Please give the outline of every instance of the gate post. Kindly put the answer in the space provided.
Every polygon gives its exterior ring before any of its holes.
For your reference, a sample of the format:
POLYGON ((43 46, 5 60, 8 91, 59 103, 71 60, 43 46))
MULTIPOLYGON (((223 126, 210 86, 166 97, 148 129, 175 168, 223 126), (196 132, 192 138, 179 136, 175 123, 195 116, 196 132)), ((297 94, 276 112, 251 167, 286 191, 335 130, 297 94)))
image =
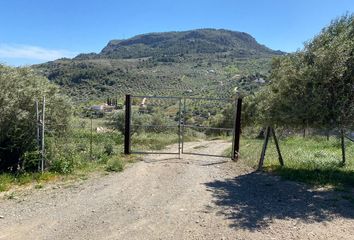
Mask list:
POLYGON ((239 156, 240 141, 241 127, 241 118, 242 102, 242 98, 238 98, 237 101, 237 105, 234 127, 234 140, 233 144, 232 157, 231 155, 232 160, 238 160, 239 156))
POLYGON ((127 94, 129 95, 126 95, 125 104, 125 126, 124 143, 124 154, 130 154, 131 138, 131 95, 127 94))

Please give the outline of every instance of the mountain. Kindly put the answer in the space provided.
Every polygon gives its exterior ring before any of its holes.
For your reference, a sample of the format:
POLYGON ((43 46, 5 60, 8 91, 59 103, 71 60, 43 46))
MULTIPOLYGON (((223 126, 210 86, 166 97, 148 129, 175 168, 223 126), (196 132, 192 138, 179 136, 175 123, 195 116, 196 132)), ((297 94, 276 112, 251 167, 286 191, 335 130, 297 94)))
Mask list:
POLYGON ((72 59, 62 59, 34 66, 38 70, 45 75, 52 81, 60 85, 77 100, 85 100, 95 98, 103 98, 114 95, 121 95, 125 93, 146 94, 181 95, 186 93, 196 95, 221 96, 230 95, 236 86, 246 91, 252 91, 265 82, 258 79, 266 79, 272 57, 284 54, 280 51, 275 51, 260 44, 250 35, 246 33, 221 29, 200 29, 188 31, 141 34, 126 40, 112 40, 98 53, 80 54, 72 59))
MULTIPOLYGON (((104 47, 99 56, 107 58, 134 58, 157 57, 166 55, 197 54, 210 53, 208 54, 227 53, 236 57, 245 57, 267 55, 277 53, 263 45, 261 45, 250 35, 246 33, 226 30, 206 29, 196 30, 180 32, 152 33, 139 35, 126 40, 111 40, 106 47, 104 47)), ((86 55, 85 54, 78 56, 79 59, 86 58, 97 57, 97 55, 86 55)))

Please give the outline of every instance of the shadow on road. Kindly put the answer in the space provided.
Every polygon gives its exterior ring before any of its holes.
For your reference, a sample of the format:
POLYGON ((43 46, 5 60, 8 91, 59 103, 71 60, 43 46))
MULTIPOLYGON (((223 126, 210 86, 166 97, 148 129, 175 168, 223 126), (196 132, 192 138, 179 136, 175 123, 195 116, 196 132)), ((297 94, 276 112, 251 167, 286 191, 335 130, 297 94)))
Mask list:
POLYGON ((241 228, 253 230, 266 227, 271 223, 273 219, 293 219, 297 221, 308 222, 317 222, 328 221, 332 219, 334 215, 352 219, 354 218, 353 193, 337 192, 329 189, 325 190, 313 190, 309 187, 303 184, 298 184, 294 182, 280 180, 278 177, 259 172, 254 172, 223 181, 215 181, 206 183, 207 189, 212 192, 215 204, 220 207, 218 214, 225 215, 226 218, 232 220, 231 228, 241 228))
POLYGON ((174 157, 162 157, 144 159, 143 161, 146 163, 161 163, 166 164, 164 163, 174 164, 172 163, 181 164, 191 164, 208 167, 206 166, 218 165, 222 164, 227 163, 231 160, 230 159, 224 158, 220 159, 219 157, 215 157, 213 158, 206 156, 202 157, 198 156, 199 157, 189 156, 183 156, 182 158, 174 157))

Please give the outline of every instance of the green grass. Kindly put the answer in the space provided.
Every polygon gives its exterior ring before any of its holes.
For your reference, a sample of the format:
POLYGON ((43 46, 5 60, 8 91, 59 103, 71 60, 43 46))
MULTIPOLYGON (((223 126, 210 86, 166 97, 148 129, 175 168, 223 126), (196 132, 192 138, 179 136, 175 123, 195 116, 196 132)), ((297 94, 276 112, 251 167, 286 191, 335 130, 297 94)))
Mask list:
POLYGON ((135 134, 132 137, 132 148, 133 150, 137 149, 142 150, 159 150, 163 149, 167 146, 172 144, 178 142, 178 136, 177 134, 169 133, 155 133, 143 132, 145 133, 135 134))
MULTIPOLYGON (((313 185, 317 185, 324 186, 329 185, 338 187, 343 186, 347 186, 354 187, 354 144, 350 142, 346 142, 346 151, 347 161, 344 167, 341 163, 342 159, 341 152, 341 147, 339 139, 333 137, 328 141, 323 137, 310 137, 306 138, 300 137, 288 137, 290 138, 280 139, 280 146, 283 157, 285 163, 285 167, 280 167, 276 150, 272 141, 269 142, 268 148, 264 164, 264 169, 269 172, 277 174, 286 179, 304 182, 313 185)), ((258 164, 263 143, 263 140, 242 138, 240 151, 241 159, 248 165, 256 168, 258 164)))
MULTIPOLYGON (((93 131, 91 136, 91 130, 87 126, 74 128, 69 135, 60 137, 56 136, 47 136, 46 142, 49 167, 48 171, 42 173, 34 173, 10 174, 6 173, 0 174, 0 192, 8 190, 15 186, 33 185, 34 189, 39 189, 43 188, 46 182, 71 180, 80 179, 84 180, 88 178, 89 174, 93 172, 117 172, 122 171, 127 163, 131 163, 135 161, 136 156, 126 156, 122 155, 123 145, 123 135, 116 131, 101 133, 93 131), (90 141, 92 135, 92 154, 90 150, 90 141)), ((140 133, 137 137, 133 136, 133 146, 140 149, 151 150, 159 150, 164 148, 168 145, 178 142, 178 135, 169 133, 140 133)), ((190 140, 194 137, 188 134, 185 140, 190 140)), ((103 123, 104 121, 95 121, 96 126, 103 123)))
MULTIPOLYGON (((132 150, 134 151, 138 151, 161 150, 163 149, 167 146, 173 144, 178 143, 179 139, 178 134, 176 133, 160 133, 146 132, 142 132, 139 134, 133 134, 132 139, 132 150)), ((185 142, 192 141, 205 136, 201 136, 199 133, 190 131, 191 132, 186 132, 184 139, 185 142)))
POLYGON ((0 192, 9 190, 11 187, 16 186, 21 186, 26 185, 30 183, 37 183, 37 185, 40 185, 45 182, 56 179, 57 178, 57 174, 50 172, 44 172, 43 174, 41 173, 30 173, 14 174, 10 174, 6 173, 0 174, 0 192))
POLYGON ((124 167, 124 161, 120 158, 122 157, 117 156, 108 160, 106 166, 106 170, 112 172, 112 171, 114 172, 118 172, 123 171, 124 167))

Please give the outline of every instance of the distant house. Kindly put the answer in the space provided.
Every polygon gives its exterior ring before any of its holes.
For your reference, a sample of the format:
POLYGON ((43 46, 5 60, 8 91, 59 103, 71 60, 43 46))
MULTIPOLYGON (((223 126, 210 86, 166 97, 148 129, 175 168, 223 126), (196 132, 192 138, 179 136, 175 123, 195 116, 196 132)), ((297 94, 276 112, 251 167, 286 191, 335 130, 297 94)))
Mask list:
POLYGON ((94 105, 90 107, 91 110, 97 112, 112 112, 115 108, 115 106, 109 106, 109 105, 105 103, 105 104, 98 105, 94 105))
POLYGON ((96 111, 103 111, 104 109, 104 105, 94 105, 90 107, 91 110, 96 111))
POLYGON ((254 80, 255 83, 259 83, 264 84, 265 82, 265 80, 261 77, 254 80))
POLYGON ((146 108, 145 107, 147 106, 145 104, 147 99, 145 98, 144 97, 140 105, 140 107, 146 108))

